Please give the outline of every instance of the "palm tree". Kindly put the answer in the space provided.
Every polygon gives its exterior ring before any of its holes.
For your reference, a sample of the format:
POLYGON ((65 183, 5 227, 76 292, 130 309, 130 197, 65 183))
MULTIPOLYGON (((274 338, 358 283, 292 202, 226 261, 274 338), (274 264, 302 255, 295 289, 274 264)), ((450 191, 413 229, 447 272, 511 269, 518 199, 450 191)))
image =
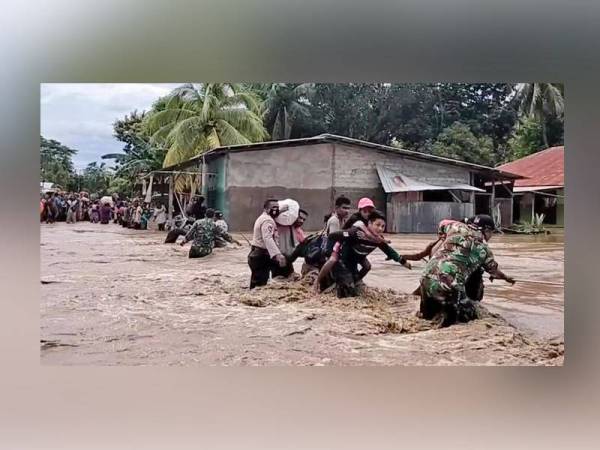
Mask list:
POLYGON ((548 142, 546 126, 547 120, 552 117, 562 118, 564 114, 564 93, 562 84, 550 83, 520 83, 516 85, 514 98, 521 114, 535 119, 541 123, 544 145, 548 148, 548 142))
POLYGON ((314 92, 314 85, 311 83, 295 84, 283 83, 273 83, 268 92, 267 97, 264 103, 264 117, 267 128, 270 132, 273 140, 280 140, 289 139, 292 133, 293 127, 303 120, 310 117, 309 106, 309 100, 314 92))
POLYGON ((186 84, 174 90, 165 98, 156 103, 154 110, 144 119, 144 129, 151 137, 149 145, 163 147, 166 151, 163 167, 179 163, 210 150, 221 146, 243 144, 262 141, 267 135, 262 122, 260 104, 255 94, 238 84, 215 84, 196 85, 186 84))

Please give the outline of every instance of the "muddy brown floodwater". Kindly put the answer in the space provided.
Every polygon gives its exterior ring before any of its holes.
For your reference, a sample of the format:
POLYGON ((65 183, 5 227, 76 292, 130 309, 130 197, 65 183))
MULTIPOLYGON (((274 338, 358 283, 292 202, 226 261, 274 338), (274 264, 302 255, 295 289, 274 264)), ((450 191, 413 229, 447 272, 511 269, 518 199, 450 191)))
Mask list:
MULTIPOLYGON (((522 283, 511 286, 501 282, 487 283, 482 319, 438 330, 415 316, 418 299, 405 293, 415 290, 423 263, 416 263, 414 270, 409 271, 388 261, 377 250, 370 258, 374 268, 366 279, 368 287, 362 297, 340 300, 333 294, 314 295, 302 282, 275 281, 263 288, 248 291, 249 271, 246 260, 249 247, 218 249, 209 257, 193 260, 186 258, 189 246, 163 244, 165 233, 128 230, 113 224, 105 225, 85 223, 41 225, 41 361, 45 364, 72 365, 479 365, 562 365, 564 358, 564 291, 562 286, 522 283)), ((564 245, 562 235, 544 237, 502 236, 493 238, 491 245, 502 268, 517 278, 563 283, 564 245)), ((415 235, 392 235, 392 245, 400 251, 410 252, 422 249, 433 236, 415 235)))

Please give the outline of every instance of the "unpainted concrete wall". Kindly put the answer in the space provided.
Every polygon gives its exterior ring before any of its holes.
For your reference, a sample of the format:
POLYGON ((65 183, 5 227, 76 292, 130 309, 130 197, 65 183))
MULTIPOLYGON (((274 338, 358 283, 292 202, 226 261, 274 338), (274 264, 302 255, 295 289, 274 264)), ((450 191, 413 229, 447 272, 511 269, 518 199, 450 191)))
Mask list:
POLYGON ((335 144, 335 187, 341 187, 360 186, 370 188, 381 186, 376 168, 377 163, 383 164, 403 174, 432 184, 469 183, 470 177, 470 171, 464 168, 423 160, 414 160, 401 155, 395 155, 367 148, 363 149, 357 147, 338 144, 335 144))
POLYGON ((329 143, 325 144, 285 147, 230 153, 227 165, 226 203, 229 207, 229 222, 232 230, 249 230, 262 210, 264 200, 268 198, 294 198, 310 214, 304 229, 315 230, 323 227, 323 216, 332 210, 334 199, 343 194, 351 200, 354 208, 361 197, 370 197, 378 208, 387 214, 386 195, 383 190, 376 169, 376 163, 379 162, 396 169, 403 174, 433 183, 469 183, 470 175, 468 169, 432 162, 415 160, 399 155, 388 154, 367 148, 329 143))
MULTIPOLYGON (((413 227, 413 221, 398 223, 399 216, 388 210, 386 202, 386 195, 380 182, 376 167, 377 163, 383 164, 407 176, 412 177, 434 184, 470 183, 470 170, 449 165, 421 160, 415 160, 404 156, 384 153, 373 149, 337 144, 332 144, 336 146, 333 154, 334 164, 334 196, 342 194, 350 198, 355 208, 359 199, 366 196, 373 200, 377 208, 386 214, 388 221, 387 229, 391 232, 431 232, 426 230, 435 229, 440 219, 427 225, 416 225, 424 220, 418 219, 413 227)), ((421 207, 418 211, 425 211, 426 207, 421 207)))
POLYGON ((324 226, 323 216, 331 211, 332 185, 332 146, 328 144, 305 146, 283 147, 235 153, 230 153, 227 168, 227 180, 226 197, 230 209, 229 220, 231 229, 239 231, 252 229, 256 217, 262 212, 264 201, 268 198, 292 198, 299 202, 302 208, 308 211, 309 216, 304 228, 308 230, 318 230, 324 226))

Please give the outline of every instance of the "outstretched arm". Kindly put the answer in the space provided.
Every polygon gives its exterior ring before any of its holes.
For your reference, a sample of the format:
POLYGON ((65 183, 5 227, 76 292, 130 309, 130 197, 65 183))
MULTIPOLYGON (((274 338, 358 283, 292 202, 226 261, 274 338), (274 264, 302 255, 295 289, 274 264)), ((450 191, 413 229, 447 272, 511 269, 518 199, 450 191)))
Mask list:
POLYGON ((493 281, 493 279, 502 279, 512 284, 516 281, 511 277, 505 274, 499 269, 498 264, 495 260, 492 251, 487 247, 487 255, 485 260, 483 264, 483 269, 490 274, 490 281, 493 281))
POLYGON ((388 258, 393 260, 399 263, 410 270, 412 267, 405 257, 397 253, 397 252, 385 242, 378 245, 378 249, 379 248, 385 253, 388 258))
POLYGON ((500 269, 496 267, 495 269, 489 272, 490 274, 490 281, 493 281, 493 279, 502 279, 508 282, 509 283, 514 284, 515 282, 514 278, 511 277, 503 273, 500 269))
POLYGON ((195 232, 196 234, 197 225, 195 222, 194 224, 187 233, 184 238, 180 245, 182 246, 194 238, 195 232))
POLYGON ((431 256, 431 252, 434 246, 439 242, 441 238, 428 244, 426 248, 422 251, 414 254, 407 254, 403 255, 406 260, 417 261, 418 261, 426 257, 430 257, 431 256))

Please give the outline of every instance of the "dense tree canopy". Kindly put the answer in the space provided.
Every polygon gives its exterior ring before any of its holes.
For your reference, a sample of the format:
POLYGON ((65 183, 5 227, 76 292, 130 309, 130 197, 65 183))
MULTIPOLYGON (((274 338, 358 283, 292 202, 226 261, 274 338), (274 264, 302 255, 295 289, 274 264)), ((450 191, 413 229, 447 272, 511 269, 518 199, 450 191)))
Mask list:
POLYGON ((562 121, 564 110, 564 87, 562 84, 550 83, 521 83, 516 85, 514 98, 517 105, 522 116, 534 119, 539 123, 542 129, 542 137, 544 146, 547 147, 555 142, 549 140, 547 127, 549 122, 556 122, 557 119, 562 121))
MULTIPOLYGON (((114 173, 102 165, 88 167, 89 177, 96 176, 97 170, 110 175, 108 188, 121 192, 132 192, 136 178, 140 174, 183 161, 218 146, 250 143, 270 139, 284 139, 310 137, 325 133, 335 134, 488 165, 494 165, 522 157, 547 147, 563 144, 564 90, 560 83, 472 83, 393 84, 389 83, 262 83, 228 84, 207 84, 184 84, 167 95, 157 99, 149 112, 134 111, 113 123, 114 137, 124 144, 122 153, 102 156, 116 161, 114 173)), ((76 179, 71 160, 76 151, 57 142, 41 137, 41 170, 43 179, 67 186, 76 179)))
POLYGON ((72 157, 77 153, 77 150, 68 147, 55 140, 45 138, 40 135, 40 153, 41 181, 49 182, 57 184, 64 188, 68 188, 72 184, 75 173, 72 161, 72 157))

